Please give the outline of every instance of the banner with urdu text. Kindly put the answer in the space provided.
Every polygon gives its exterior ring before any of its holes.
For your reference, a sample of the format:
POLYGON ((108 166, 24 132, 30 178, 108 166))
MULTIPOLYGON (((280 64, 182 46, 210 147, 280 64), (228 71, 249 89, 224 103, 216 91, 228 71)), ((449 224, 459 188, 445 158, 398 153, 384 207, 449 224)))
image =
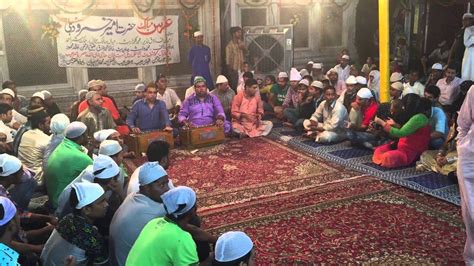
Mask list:
POLYGON ((92 68, 105 67, 110 68, 133 67, 140 67, 156 65, 162 65, 168 63, 179 63, 180 59, 179 47, 178 16, 160 16, 144 19, 132 17, 113 17, 91 16, 82 21, 72 23, 57 21, 62 26, 58 28, 59 33, 57 37, 58 57, 58 63, 60 67, 83 67, 92 68))

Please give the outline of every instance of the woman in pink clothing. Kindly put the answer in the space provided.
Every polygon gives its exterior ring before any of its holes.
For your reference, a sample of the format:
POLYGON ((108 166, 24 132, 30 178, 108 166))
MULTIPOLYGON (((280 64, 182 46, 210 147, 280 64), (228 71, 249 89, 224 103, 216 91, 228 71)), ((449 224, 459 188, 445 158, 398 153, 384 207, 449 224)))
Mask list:
POLYGON ((273 124, 269 121, 261 121, 264 112, 263 107, 263 103, 259 95, 257 95, 258 87, 257 81, 254 79, 249 79, 245 81, 245 89, 239 92, 234 98, 232 102, 231 115, 232 113, 232 125, 234 132, 242 136, 256 137, 268 135, 272 128, 273 124))
POLYGON ((407 166, 416 161, 423 152, 428 149, 430 138, 430 130, 428 114, 431 109, 431 105, 428 99, 421 98, 415 94, 407 94, 403 99, 403 106, 407 122, 400 128, 394 127, 394 121, 390 119, 385 121, 377 117, 373 120, 393 137, 398 138, 398 141, 393 141, 376 148, 373 157, 373 162, 387 168, 394 168, 407 166))

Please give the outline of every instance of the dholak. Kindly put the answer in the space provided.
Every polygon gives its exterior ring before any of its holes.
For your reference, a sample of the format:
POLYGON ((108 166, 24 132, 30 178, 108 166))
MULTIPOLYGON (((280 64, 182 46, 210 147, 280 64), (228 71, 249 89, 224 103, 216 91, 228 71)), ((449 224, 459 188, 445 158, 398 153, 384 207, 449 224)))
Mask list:
POLYGON ((162 131, 156 130, 158 131, 150 131, 139 134, 130 133, 129 135, 125 136, 124 141, 127 146, 128 146, 130 151, 134 151, 139 157, 142 153, 146 153, 148 146, 151 142, 159 140, 167 142, 170 146, 170 148, 174 148, 174 140, 172 132, 168 132, 162 131))
POLYGON ((184 145, 188 148, 198 148, 215 145, 223 142, 225 138, 224 131, 223 127, 213 126, 204 126, 206 127, 192 128, 182 128, 179 133, 181 142, 184 145))

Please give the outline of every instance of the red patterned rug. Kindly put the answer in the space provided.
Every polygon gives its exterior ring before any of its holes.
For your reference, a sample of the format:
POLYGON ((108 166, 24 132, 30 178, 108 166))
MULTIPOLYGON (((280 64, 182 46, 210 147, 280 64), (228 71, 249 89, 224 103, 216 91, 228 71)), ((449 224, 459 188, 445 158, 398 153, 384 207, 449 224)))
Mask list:
POLYGON ((258 265, 275 264, 308 264, 312 263, 345 264, 365 263, 388 264, 462 264, 462 252, 464 240, 464 232, 458 207, 418 192, 414 192, 370 177, 361 177, 359 179, 315 188, 285 196, 258 202, 246 203, 224 209, 201 212, 206 227, 217 234, 232 230, 242 230, 251 236, 257 247, 257 261, 258 265))
MULTIPOLYGON (((465 235, 458 207, 426 195, 326 162, 319 158, 311 157, 294 151, 279 143, 260 138, 232 141, 193 153, 183 150, 173 150, 169 172, 175 184, 192 186, 198 193, 199 211, 205 228, 216 234, 231 230, 244 230, 255 242, 257 253, 256 261, 258 265, 329 264, 348 264, 363 263, 386 264, 462 264, 462 252, 465 235)), ((131 169, 142 163, 142 159, 127 163, 131 169)))
MULTIPOLYGON (((281 144, 265 138, 233 140, 220 145, 201 149, 194 153, 184 149, 173 149, 170 156, 170 167, 167 171, 175 185, 185 185, 193 188, 198 193, 200 209, 207 209, 292 192, 343 180, 361 174, 355 171, 348 170, 334 163, 328 163, 319 158, 312 157, 295 151, 281 144)), ((125 162, 131 172, 145 161, 145 157, 131 161, 125 162)))

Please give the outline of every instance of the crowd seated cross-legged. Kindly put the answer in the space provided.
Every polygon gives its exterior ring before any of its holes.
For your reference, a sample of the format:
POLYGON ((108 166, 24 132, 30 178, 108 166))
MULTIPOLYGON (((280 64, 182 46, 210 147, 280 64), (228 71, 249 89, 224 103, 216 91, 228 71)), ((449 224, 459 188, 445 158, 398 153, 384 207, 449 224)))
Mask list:
MULTIPOLYGON (((464 221, 467 235, 464 259, 474 261, 474 222, 469 211, 472 204, 473 156, 474 82, 469 78, 459 79, 461 61, 439 55, 439 60, 423 55, 420 70, 415 64, 418 59, 399 41, 389 70, 378 64, 379 54, 362 54, 367 62, 356 62, 357 56, 348 56, 351 49, 344 49, 331 59, 329 54, 304 59, 308 52, 295 56, 295 66, 284 64, 268 70, 268 63, 242 41, 249 28, 231 27, 232 40, 224 51, 213 51, 202 42, 212 43, 213 36, 199 31, 184 33, 197 40, 187 57, 193 72, 187 70, 182 54, 166 63, 180 63, 171 67, 144 65, 138 71, 140 80, 136 80, 126 65, 121 71, 68 71, 68 84, 27 85, 31 80, 19 80, 20 92, 12 80, 5 81, 0 92, 0 265, 7 259, 14 265, 186 265, 253 266, 259 250, 265 252, 258 226, 245 232, 235 228, 251 220, 233 221, 242 206, 273 209, 275 195, 263 190, 269 184, 259 184, 255 193, 240 193, 235 183, 253 185, 232 175, 245 173, 239 160, 252 159, 255 150, 263 151, 253 163, 278 161, 274 167, 281 175, 267 181, 276 186, 278 180, 288 179, 282 166, 302 151, 296 171, 303 175, 298 182, 306 182, 306 170, 314 168, 312 160, 318 161, 321 178, 326 178, 325 165, 365 172, 350 179, 351 184, 375 184, 363 174, 373 174, 377 177, 398 175, 406 179, 440 179, 459 183, 464 221), (223 180, 196 180, 197 166, 210 160, 216 171, 209 164, 205 174, 212 175, 223 169, 223 180), (68 85, 73 93, 63 92, 56 94, 59 85, 68 85), (222 74, 211 80, 218 71, 214 63, 222 64, 222 74), (256 206, 250 198, 263 199, 265 204, 256 206), (112 90, 108 94, 106 82, 97 78, 109 79, 112 90), (221 160, 234 160, 231 166, 221 160), (281 150, 284 154, 268 158, 281 150), (117 103, 125 107, 120 113, 117 103), (67 104, 71 110, 60 110, 67 104), (87 82, 87 75, 95 78, 87 82)), ((459 56, 460 48, 474 51, 472 47, 461 47, 465 31, 472 38, 474 16, 470 14, 448 57, 459 56)), ((309 192, 302 187, 294 200, 287 189, 283 198, 295 201, 309 192)), ((250 210, 247 214, 259 220, 262 214, 250 210)), ((347 180, 336 177, 336 182, 343 186, 347 180)), ((261 262, 275 254, 267 252, 261 262)), ((290 258, 300 261, 300 253, 290 258)))

